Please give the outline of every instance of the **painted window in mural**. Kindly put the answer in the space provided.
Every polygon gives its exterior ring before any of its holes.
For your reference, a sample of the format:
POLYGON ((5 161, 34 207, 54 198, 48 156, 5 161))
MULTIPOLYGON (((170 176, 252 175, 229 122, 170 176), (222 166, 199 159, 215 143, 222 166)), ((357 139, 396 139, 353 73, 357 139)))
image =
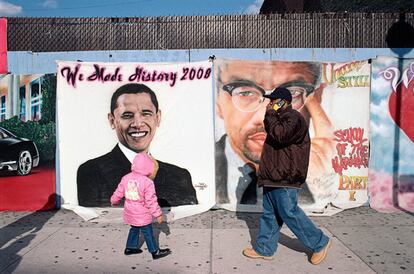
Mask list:
POLYGON ((35 80, 30 83, 31 99, 31 120, 36 121, 40 120, 41 116, 41 108, 42 100, 41 87, 41 83, 40 78, 35 80))
POLYGON ((1 96, 0 99, 0 121, 4 121, 6 118, 6 96, 1 96))
POLYGON ((20 111, 19 116, 20 120, 25 121, 26 119, 26 88, 25 86, 21 86, 19 92, 19 107, 20 111))

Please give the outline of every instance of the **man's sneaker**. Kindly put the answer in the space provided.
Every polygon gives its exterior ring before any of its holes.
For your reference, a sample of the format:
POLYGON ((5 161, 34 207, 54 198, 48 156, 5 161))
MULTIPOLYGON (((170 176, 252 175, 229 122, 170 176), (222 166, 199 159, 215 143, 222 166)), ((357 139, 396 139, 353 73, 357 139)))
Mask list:
POLYGON ((321 263, 326 257, 328 252, 328 250, 331 246, 332 245, 332 241, 330 238, 327 244, 321 251, 313 253, 311 258, 310 260, 312 264, 317 265, 321 263))
POLYGON ((165 248, 167 249, 159 249, 155 252, 152 252, 152 256, 154 260, 157 259, 164 257, 170 254, 171 252, 169 248, 165 248))
POLYGON ((268 260, 272 260, 275 258, 272 256, 265 256, 258 254, 253 248, 247 247, 249 248, 245 248, 242 253, 243 253, 244 256, 254 259, 261 259, 268 260))
POLYGON ((144 252, 140 249, 133 249, 127 248, 124 250, 124 254, 127 255, 138 254, 144 252))

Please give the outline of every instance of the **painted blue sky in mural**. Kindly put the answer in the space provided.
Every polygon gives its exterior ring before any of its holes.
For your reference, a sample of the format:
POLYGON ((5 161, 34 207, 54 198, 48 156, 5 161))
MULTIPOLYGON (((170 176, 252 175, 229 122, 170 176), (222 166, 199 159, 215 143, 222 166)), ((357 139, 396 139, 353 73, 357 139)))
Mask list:
MULTIPOLYGON (((372 62, 372 66, 370 120, 370 139, 371 149, 370 168, 377 171, 382 170, 392 174, 394 158, 393 152, 395 148, 395 136, 396 138, 395 124, 390 115, 388 103, 390 94, 392 90, 393 79, 386 80, 384 76, 384 71, 389 70, 390 74, 398 68, 398 62, 396 58, 386 57, 380 57, 372 62)), ((397 132, 399 139, 399 153, 397 159, 399 162, 399 174, 413 174, 414 144, 401 129, 397 132)), ((414 59, 407 59, 401 64, 404 71, 411 71, 406 79, 413 80, 412 68, 414 68, 414 59)))
POLYGON ((135 17, 158 16, 170 16, 175 15, 179 16, 200 15, 248 14, 257 14, 264 0, 0 0, 0 16, 49 17, 135 17))

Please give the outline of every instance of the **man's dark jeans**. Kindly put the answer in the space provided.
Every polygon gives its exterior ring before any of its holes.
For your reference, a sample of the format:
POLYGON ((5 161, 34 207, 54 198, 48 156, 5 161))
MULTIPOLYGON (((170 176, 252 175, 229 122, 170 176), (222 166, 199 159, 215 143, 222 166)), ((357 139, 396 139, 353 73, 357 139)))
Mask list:
POLYGON ((298 189, 292 188, 264 187, 263 192, 263 214, 260 220, 259 231, 256 242, 254 246, 255 251, 261 255, 266 256, 271 256, 276 252, 281 226, 285 223, 301 242, 308 248, 314 252, 318 252, 324 248, 327 244, 329 239, 320 229, 318 229, 297 204, 298 198, 298 189))

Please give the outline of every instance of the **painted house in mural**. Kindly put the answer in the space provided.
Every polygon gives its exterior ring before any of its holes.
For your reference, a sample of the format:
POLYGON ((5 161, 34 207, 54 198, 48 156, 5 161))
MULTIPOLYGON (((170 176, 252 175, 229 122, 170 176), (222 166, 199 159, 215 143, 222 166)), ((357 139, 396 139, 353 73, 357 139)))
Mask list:
POLYGON ((41 90, 43 75, 0 75, 0 121, 3 121, 17 115, 22 121, 29 121, 27 120, 37 121, 41 119, 42 95, 41 90))

